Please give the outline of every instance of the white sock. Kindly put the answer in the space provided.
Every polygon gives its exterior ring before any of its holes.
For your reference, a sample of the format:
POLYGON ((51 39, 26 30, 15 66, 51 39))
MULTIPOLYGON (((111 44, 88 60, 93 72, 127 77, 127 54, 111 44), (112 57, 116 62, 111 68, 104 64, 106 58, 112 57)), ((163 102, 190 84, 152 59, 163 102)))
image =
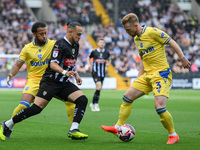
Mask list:
POLYGON ((176 136, 177 135, 175 131, 174 133, 168 135, 171 136, 176 136))
POLYGON ((70 130, 77 129, 78 129, 79 123, 75 122, 73 122, 71 126, 70 130))
POLYGON ((7 121, 6 120, 5 125, 12 131, 14 123, 12 119, 11 119, 7 121))
POLYGON ((120 126, 116 124, 115 123, 115 127, 118 131, 120 127, 120 126))

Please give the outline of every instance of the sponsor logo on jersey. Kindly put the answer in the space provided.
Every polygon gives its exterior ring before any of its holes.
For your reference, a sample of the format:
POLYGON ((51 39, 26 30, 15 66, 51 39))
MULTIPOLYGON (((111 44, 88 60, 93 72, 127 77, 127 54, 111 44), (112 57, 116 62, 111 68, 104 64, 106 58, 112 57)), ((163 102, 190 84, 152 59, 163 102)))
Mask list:
POLYGON ((76 59, 72 59, 66 58, 64 64, 66 66, 74 66, 76 62, 76 59))
POLYGON ((140 56, 144 56, 142 55, 150 53, 153 51, 154 51, 154 47, 153 46, 149 46, 151 47, 147 47, 149 48, 145 50, 141 50, 140 55, 140 56))
POLYGON ((53 56, 55 59, 58 55, 58 51, 53 51, 53 56))
POLYGON ((31 61, 30 60, 31 66, 41 66, 45 65, 49 63, 49 59, 47 59, 44 61, 37 62, 31 61))
POLYGON ((95 62, 98 63, 106 63, 106 60, 104 59, 96 59, 95 62))
POLYGON ((38 59, 41 59, 42 58, 42 54, 38 54, 38 59))

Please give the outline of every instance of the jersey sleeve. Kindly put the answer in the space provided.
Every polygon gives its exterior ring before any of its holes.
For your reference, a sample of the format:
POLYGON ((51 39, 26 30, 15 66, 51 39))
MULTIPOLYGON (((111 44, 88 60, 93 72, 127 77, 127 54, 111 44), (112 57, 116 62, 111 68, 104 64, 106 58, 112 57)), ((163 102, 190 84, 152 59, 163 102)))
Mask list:
POLYGON ((89 58, 93 58, 94 56, 94 51, 92 51, 89 56, 89 58))
POLYGON ((161 30, 156 28, 153 28, 151 33, 153 34, 149 34, 150 36, 151 37, 162 44, 167 44, 171 39, 171 38, 168 34, 161 30))
POLYGON ((27 53, 26 48, 27 50, 26 45, 21 51, 19 58, 17 61, 19 61, 23 63, 27 60, 27 53))
POLYGON ((57 62, 59 64, 62 57, 62 55, 63 51, 61 46, 58 46, 60 45, 56 42, 52 50, 51 61, 52 62, 57 62))
POLYGON ((112 59, 110 57, 110 53, 108 51, 108 59, 112 59))

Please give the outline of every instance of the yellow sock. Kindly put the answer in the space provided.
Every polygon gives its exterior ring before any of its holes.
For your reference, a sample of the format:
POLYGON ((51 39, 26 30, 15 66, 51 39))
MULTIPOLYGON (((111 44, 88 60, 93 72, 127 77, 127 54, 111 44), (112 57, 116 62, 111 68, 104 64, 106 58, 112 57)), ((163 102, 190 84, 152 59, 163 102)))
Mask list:
POLYGON ((70 124, 72 124, 74 115, 74 112, 75 104, 71 102, 66 101, 65 103, 66 105, 66 111, 70 121, 70 124))
POLYGON ((171 115, 166 109, 166 107, 162 108, 160 108, 156 109, 157 112, 160 117, 160 120, 163 125, 168 131, 169 134, 171 134, 175 132, 174 126, 173 119, 171 115))
POLYGON ((134 102, 123 95, 123 102, 120 109, 118 123, 117 121, 117 125, 121 126, 121 125, 125 124, 125 123, 129 116, 131 112, 132 108, 132 102, 134 102))
POLYGON ((30 107, 31 103, 25 100, 21 100, 20 103, 14 110, 11 118, 12 118, 16 115, 22 110, 26 108, 30 107))

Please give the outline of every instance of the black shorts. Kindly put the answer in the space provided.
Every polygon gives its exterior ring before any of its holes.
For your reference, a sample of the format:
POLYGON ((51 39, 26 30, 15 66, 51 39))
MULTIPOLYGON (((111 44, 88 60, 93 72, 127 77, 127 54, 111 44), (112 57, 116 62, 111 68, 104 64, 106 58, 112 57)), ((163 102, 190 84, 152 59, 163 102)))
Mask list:
POLYGON ((68 100, 68 96, 72 93, 78 90, 81 90, 78 87, 71 82, 64 83, 53 81, 55 80, 48 80, 42 79, 40 83, 39 91, 38 92, 36 96, 43 98, 49 101, 55 96, 58 97, 63 100, 66 101, 68 100))
POLYGON ((102 77, 98 76, 96 72, 92 72, 92 76, 95 83, 99 81, 102 83, 103 83, 104 79, 104 77, 102 77))

